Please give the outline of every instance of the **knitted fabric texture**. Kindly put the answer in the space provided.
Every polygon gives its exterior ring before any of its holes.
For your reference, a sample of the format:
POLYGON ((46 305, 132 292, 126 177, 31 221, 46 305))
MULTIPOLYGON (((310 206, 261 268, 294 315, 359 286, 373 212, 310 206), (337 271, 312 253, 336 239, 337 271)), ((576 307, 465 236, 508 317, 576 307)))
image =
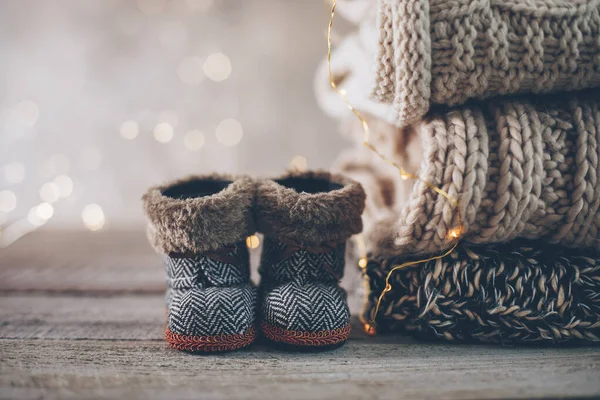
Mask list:
POLYGON ((350 332, 350 312, 348 306, 346 293, 338 284, 343 275, 344 268, 345 242, 319 248, 305 248, 266 237, 264 243, 260 270, 262 299, 261 312, 261 327, 265 336, 274 341, 298 345, 319 346, 335 344, 346 340, 350 332))
MULTIPOLYGON (((360 157, 340 163, 342 171, 362 182, 373 202, 369 206, 389 210, 385 213, 365 213, 378 216, 376 220, 365 222, 368 250, 378 256, 391 257, 401 254, 435 254, 452 244, 447 232, 463 223, 462 241, 473 243, 490 243, 503 242, 519 237, 543 240, 572 247, 600 247, 600 166, 599 162, 600 122, 600 92, 596 89, 568 94, 498 99, 467 105, 451 110, 433 111, 429 117, 411 128, 418 136, 424 149, 424 156, 420 171, 420 177, 440 187, 459 202, 458 210, 444 197, 437 194, 422 182, 414 181, 409 200, 402 204, 394 204, 395 198, 375 195, 371 198, 371 193, 394 193, 394 187, 403 184, 398 173, 380 176, 374 166, 382 163, 378 158, 361 164, 360 157)), ((393 157, 394 161, 402 162, 401 157, 393 157)))
POLYGON ((255 182, 247 178, 235 178, 223 175, 208 175, 191 177, 149 189, 143 198, 146 215, 149 221, 149 239, 157 251, 164 254, 167 280, 167 319, 166 338, 170 346, 179 350, 208 352, 232 350, 249 345, 256 338, 255 319, 257 292, 250 280, 248 248, 245 243, 247 235, 254 233, 254 222, 253 209, 255 198, 255 182))
POLYGON ((379 40, 373 97, 382 102, 393 103, 399 125, 417 122, 424 116, 432 104, 458 105, 472 98, 484 98, 498 95, 524 93, 538 93, 582 89, 600 85, 600 0, 379 0, 379 40))
MULTIPOLYGON (((553 343, 569 341, 600 342, 600 253, 590 250, 574 250, 537 242, 518 241, 507 244, 479 246, 460 245, 449 257, 394 272, 391 279, 392 290, 385 295, 376 321, 379 332, 393 331, 411 333, 421 339, 435 338, 453 341, 478 341, 500 343, 553 343)), ((401 260, 397 259, 373 260, 368 264, 366 271, 371 290, 362 316, 369 321, 373 315, 378 296, 385 287, 385 277, 388 271, 401 260)))
POLYGON ((364 208, 365 195, 360 185, 341 176, 322 172, 291 173, 275 180, 263 180, 258 186, 256 204, 256 218, 258 230, 265 235, 260 271, 261 275, 261 328, 266 337, 274 341, 298 346, 323 346, 341 343, 347 339, 350 331, 350 315, 345 292, 339 285, 344 269, 345 243, 348 238, 362 230, 361 215, 364 208))
MULTIPOLYGON (((165 257, 165 264, 167 275, 168 332, 179 336, 215 338, 213 345, 221 346, 218 350, 232 350, 244 342, 230 337, 231 335, 246 336, 256 336, 247 334, 254 332, 255 312, 257 297, 256 289, 249 279, 249 259, 248 250, 243 240, 223 253, 232 258, 238 258, 239 262, 217 260, 207 256, 199 256, 191 258, 177 258, 165 257)), ((181 345, 181 340, 169 343, 176 348, 181 345)), ((196 349, 184 349, 198 351, 205 350, 199 343, 196 349)))
POLYGON ((234 177, 224 174, 213 174, 211 175, 192 176, 150 188, 142 197, 145 214, 148 220, 147 232, 150 242, 157 251, 163 253, 196 254, 220 248, 224 244, 231 244, 256 232, 252 210, 255 192, 255 182, 247 177, 234 177))

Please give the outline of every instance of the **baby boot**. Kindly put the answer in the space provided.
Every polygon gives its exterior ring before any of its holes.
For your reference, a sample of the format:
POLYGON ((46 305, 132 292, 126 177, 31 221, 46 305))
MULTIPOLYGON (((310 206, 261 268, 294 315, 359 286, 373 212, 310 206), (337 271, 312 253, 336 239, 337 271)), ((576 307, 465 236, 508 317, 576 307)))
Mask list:
POLYGON ((260 271, 261 275, 260 300, 261 329, 265 337, 272 341, 296 347, 320 347, 340 344, 347 340, 350 332, 350 315, 345 291, 338 285, 344 271, 345 245, 348 238, 362 230, 361 214, 364 208, 365 196, 363 189, 359 184, 344 177, 323 172, 290 173, 276 180, 265 180, 258 183, 256 205, 256 222, 258 231, 264 233, 264 243, 260 271))
POLYGON ((256 336, 255 319, 257 293, 249 278, 249 255, 245 240, 255 232, 252 212, 256 185, 248 178, 232 179, 226 176, 211 175, 192 177, 149 189, 143 197, 145 213, 148 219, 148 237, 155 249, 164 255, 168 287, 166 297, 168 317, 166 338, 170 346, 179 350, 198 352, 227 351, 244 347, 253 342, 256 336))

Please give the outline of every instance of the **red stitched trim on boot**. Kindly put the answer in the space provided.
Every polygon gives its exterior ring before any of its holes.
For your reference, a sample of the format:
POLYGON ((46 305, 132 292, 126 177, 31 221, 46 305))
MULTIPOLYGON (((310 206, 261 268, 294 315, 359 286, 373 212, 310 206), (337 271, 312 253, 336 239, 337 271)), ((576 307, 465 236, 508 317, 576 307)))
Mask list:
POLYGON ((165 333, 166 339, 171 348, 183 351, 198 352, 218 352, 235 350, 249 345, 256 339, 256 330, 253 326, 243 334, 238 334, 207 336, 192 336, 177 334, 170 331, 167 326, 165 333))
POLYGON ((347 340, 349 336, 351 328, 349 324, 345 327, 332 330, 326 330, 315 332, 288 330, 272 326, 263 321, 261 324, 262 333, 270 340, 300 346, 326 346, 340 343, 347 340))

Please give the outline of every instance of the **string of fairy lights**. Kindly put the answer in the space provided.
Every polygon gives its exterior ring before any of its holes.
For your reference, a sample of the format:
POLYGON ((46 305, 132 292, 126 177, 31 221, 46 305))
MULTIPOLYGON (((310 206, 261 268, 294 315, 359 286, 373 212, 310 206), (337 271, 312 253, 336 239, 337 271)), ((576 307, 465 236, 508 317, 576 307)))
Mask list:
MULTIPOLYGON (((26 234, 43 226, 60 215, 61 203, 69 204, 71 215, 74 208, 79 208, 80 222, 84 228, 90 231, 101 231, 110 226, 106 212, 107 204, 98 199, 94 202, 83 202, 81 194, 86 188, 78 174, 80 169, 92 171, 107 167, 110 160, 96 145, 78 149, 79 154, 63 152, 47 155, 45 160, 41 158, 36 166, 15 160, 0 164, 0 247, 6 247, 26 234), (39 185, 37 195, 31 196, 29 188, 33 185, 39 185), (24 183, 28 184, 25 191, 24 183)), ((193 127, 182 131, 182 118, 175 110, 165 109, 157 112, 142 110, 121 121, 115 121, 116 135, 126 141, 148 140, 147 131, 156 143, 163 145, 175 143, 192 153, 203 150, 214 137, 217 143, 225 147, 234 147, 242 142, 244 135, 242 123, 235 118, 223 118, 211 132, 193 127), (148 129, 148 120, 154 121, 148 129)), ((155 21, 159 26, 158 43, 168 47, 181 47, 187 40, 186 26, 179 20, 161 20, 154 18, 171 11, 169 7, 188 7, 179 13, 185 15, 191 11, 202 14, 207 14, 214 5, 215 0, 183 0, 175 2, 166 0, 136 0, 131 7, 119 7, 114 27, 117 33, 129 37, 143 34, 149 20, 155 21)), ((173 75, 182 85, 197 87, 206 81, 223 82, 231 78, 233 67, 230 57, 216 47, 201 55, 188 54, 173 66, 173 75)), ((7 122, 23 129, 40 129, 40 120, 48 116, 49 111, 42 101, 33 96, 17 101, 0 111, 0 122, 7 122)), ((303 171, 308 168, 307 158, 296 154, 288 164, 291 169, 303 171)), ((259 237, 250 237, 247 242, 251 249, 259 246, 259 237)))
MULTIPOLYGON (((451 196, 445 191, 433 183, 421 178, 418 174, 407 172, 403 167, 381 153, 370 142, 370 133, 369 124, 360 111, 355 108, 347 99, 345 90, 339 88, 334 78, 331 65, 332 47, 332 30, 335 14, 337 4, 337 0, 332 0, 330 12, 330 16, 327 33, 327 63, 330 87, 337 93, 348 108, 356 117, 359 121, 363 130, 364 135, 363 140, 363 145, 377 155, 379 159, 395 168, 398 172, 401 179, 406 180, 416 180, 421 182, 434 191, 449 201, 457 212, 458 225, 448 231, 446 236, 452 243, 446 251, 439 255, 417 260, 405 262, 394 266, 388 271, 385 280, 385 285, 377 300, 374 311, 369 321, 362 320, 363 326, 366 333, 372 335, 376 334, 376 318, 378 314, 383 300, 386 294, 392 290, 390 280, 392 275, 398 270, 435 260, 441 259, 451 254, 456 248, 463 231, 463 225, 461 217, 458 211, 458 200, 451 196)), ((367 293, 369 292, 366 270, 368 263, 368 258, 364 238, 359 234, 356 241, 358 248, 361 254, 358 264, 363 271, 367 293)))

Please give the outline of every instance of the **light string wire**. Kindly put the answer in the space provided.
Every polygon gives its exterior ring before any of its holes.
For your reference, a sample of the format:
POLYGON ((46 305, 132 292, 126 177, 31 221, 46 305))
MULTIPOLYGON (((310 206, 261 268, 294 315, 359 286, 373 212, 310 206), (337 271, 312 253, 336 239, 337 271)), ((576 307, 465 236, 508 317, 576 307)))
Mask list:
MULTIPOLYGON (((419 177, 417 174, 406 172, 403 167, 385 156, 380 152, 369 142, 370 136, 370 132, 368 122, 363 116, 347 99, 345 91, 338 88, 333 76, 331 65, 331 45, 332 43, 331 36, 337 0, 332 0, 329 23, 327 33, 327 62, 329 78, 329 82, 332 88, 341 98, 349 109, 357 118, 360 122, 364 133, 363 145, 376 154, 379 158, 399 171, 401 179, 405 180, 412 179, 420 181, 432 190, 447 199, 457 211, 458 227, 449 230, 447 236, 454 241, 453 245, 442 254, 424 259, 416 260, 403 263, 392 267, 387 274, 385 280, 385 286, 377 300, 376 307, 369 322, 365 321, 363 316, 360 317, 364 327, 365 332, 372 335, 376 333, 375 321, 386 293, 392 290, 390 279, 394 272, 412 266, 444 258, 452 253, 456 248, 463 230, 463 225, 460 213, 458 210, 458 200, 436 185, 419 177)), ((369 291, 368 278, 366 274, 366 268, 368 264, 368 260, 365 242, 363 236, 357 235, 357 246, 362 255, 358 264, 363 271, 367 292, 366 294, 368 302, 369 291)))

